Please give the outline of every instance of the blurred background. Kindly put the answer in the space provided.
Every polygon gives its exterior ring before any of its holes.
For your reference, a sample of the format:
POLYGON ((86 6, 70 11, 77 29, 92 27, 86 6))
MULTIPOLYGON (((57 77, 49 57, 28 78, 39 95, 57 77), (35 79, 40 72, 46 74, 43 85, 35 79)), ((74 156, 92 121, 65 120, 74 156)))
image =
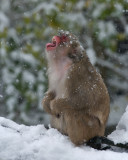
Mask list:
POLYGON ((61 29, 70 31, 79 37, 80 41, 85 49, 92 63, 100 72, 108 88, 111 100, 111 111, 108 123, 109 128, 114 128, 124 111, 128 103, 128 0, 72 0, 0 0, 0 115, 13 120, 17 122, 29 125, 33 125, 41 123, 48 124, 48 115, 43 111, 41 103, 44 94, 47 89, 47 76, 46 71, 45 48, 45 44, 50 41, 52 36, 57 34, 57 30, 61 29))

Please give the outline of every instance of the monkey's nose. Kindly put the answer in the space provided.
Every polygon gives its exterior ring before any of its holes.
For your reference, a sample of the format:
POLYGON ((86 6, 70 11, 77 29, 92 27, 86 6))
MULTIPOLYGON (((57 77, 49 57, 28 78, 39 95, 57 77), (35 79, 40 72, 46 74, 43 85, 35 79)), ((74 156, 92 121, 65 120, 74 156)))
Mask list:
POLYGON ((61 41, 59 36, 54 36, 52 39, 52 43, 54 43, 59 44, 61 41))

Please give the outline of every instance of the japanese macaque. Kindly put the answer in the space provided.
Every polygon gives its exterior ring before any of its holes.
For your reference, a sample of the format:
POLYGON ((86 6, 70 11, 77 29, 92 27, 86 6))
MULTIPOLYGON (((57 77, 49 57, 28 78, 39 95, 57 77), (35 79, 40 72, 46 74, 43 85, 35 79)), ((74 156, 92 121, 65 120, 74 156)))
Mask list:
POLYGON ((48 63, 48 70, 49 88, 44 97, 42 102, 44 110, 51 115, 51 126, 59 130, 63 134, 68 135, 73 143, 77 145, 80 145, 92 138, 96 136, 104 136, 106 122, 108 118, 109 112, 109 95, 106 87, 99 73, 95 69, 90 62, 85 51, 81 45, 77 37, 70 33, 61 31, 59 35, 52 37, 52 43, 46 44, 46 56, 48 63))

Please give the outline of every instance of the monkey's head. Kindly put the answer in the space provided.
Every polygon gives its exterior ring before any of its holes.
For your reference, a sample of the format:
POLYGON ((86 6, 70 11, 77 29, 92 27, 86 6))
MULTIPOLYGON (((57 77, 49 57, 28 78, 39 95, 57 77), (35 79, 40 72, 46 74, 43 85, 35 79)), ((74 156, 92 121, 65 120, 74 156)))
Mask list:
POLYGON ((53 37, 51 43, 47 43, 46 46, 47 56, 48 60, 50 59, 54 59, 54 60, 67 57, 73 61, 73 62, 77 62, 78 61, 83 57, 83 53, 84 51, 82 46, 81 46, 79 41, 76 36, 75 36, 67 31, 66 32, 62 31, 61 32, 60 30, 58 35, 53 37))

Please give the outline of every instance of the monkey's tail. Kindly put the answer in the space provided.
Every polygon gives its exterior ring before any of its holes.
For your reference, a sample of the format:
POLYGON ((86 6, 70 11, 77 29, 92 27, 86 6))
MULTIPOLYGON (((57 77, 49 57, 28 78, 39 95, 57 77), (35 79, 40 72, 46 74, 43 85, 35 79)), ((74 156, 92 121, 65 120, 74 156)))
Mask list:
POLYGON ((124 144, 120 143, 114 144, 114 142, 106 137, 98 136, 95 137, 89 140, 86 144, 91 147, 98 150, 105 150, 109 149, 114 151, 121 149, 126 150, 124 151, 128 152, 128 143, 124 144), (115 149, 116 147, 117 149, 115 149))

